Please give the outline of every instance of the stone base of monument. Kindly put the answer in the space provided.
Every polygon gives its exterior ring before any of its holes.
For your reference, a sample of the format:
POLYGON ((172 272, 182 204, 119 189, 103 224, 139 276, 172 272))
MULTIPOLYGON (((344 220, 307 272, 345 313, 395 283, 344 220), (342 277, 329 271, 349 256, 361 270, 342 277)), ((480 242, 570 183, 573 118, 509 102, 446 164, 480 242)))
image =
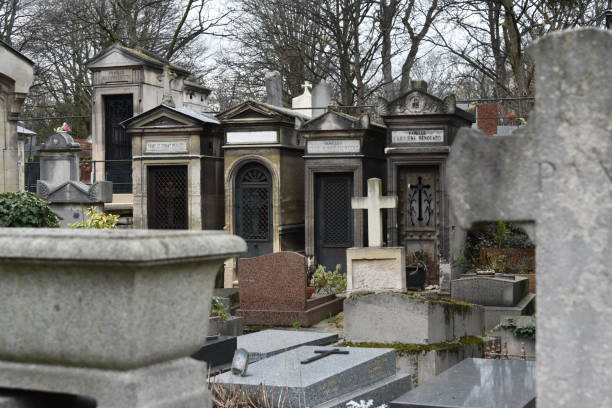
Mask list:
POLYGON ((492 329, 500 323, 504 316, 522 316, 533 315, 535 312, 536 295, 532 293, 528 293, 516 306, 505 307, 501 306, 483 306, 485 310, 485 328, 487 331, 492 329))
POLYGON ((183 358, 132 370, 110 370, 49 365, 0 362, 0 383, 4 387, 18 389, 43 391, 82 395, 95 399, 97 408, 143 408, 147 407, 164 408, 179 407, 192 408, 201 408, 209 398, 209 392, 203 385, 207 379, 207 364, 188 358, 183 358))
POLYGON ((484 334, 484 308, 480 306, 464 302, 452 301, 435 297, 430 298, 410 292, 406 293, 384 292, 383 293, 357 294, 348 297, 344 303, 344 337, 347 342, 358 342, 428 344, 454 341, 463 336, 480 336, 484 334))
POLYGON ((526 361, 470 359, 463 361, 422 385, 408 392, 390 403, 392 408, 420 408, 424 407, 439 408, 458 408, 462 407, 477 408, 502 407, 511 408, 530 408, 535 407, 535 363, 526 361))
POLYGON ((396 374, 396 362, 394 349, 344 348, 340 347, 336 349, 348 354, 332 354, 306 364, 301 363, 319 354, 314 351, 331 350, 331 347, 304 346, 259 361, 249 366, 248 375, 243 377, 234 375, 230 372, 214 377, 213 381, 227 389, 233 389, 255 394, 265 393, 269 400, 277 404, 279 400, 284 400, 284 406, 294 407, 329 408, 345 408, 348 401, 373 400, 374 406, 388 403, 411 388, 410 375, 396 374))
POLYGON ((369 247, 367 248, 350 248, 346 250, 347 266, 347 292, 366 291, 406 291, 406 285, 405 251, 404 247, 369 247))

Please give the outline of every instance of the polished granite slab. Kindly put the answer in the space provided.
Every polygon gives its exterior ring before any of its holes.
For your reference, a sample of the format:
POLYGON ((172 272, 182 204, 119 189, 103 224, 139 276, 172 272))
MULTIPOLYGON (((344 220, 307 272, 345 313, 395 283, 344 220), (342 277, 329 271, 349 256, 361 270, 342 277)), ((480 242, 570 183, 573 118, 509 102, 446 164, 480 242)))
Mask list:
POLYGON ((403 395, 391 403, 391 408, 530 408, 535 407, 535 362, 519 360, 466 359, 416 388, 403 395))

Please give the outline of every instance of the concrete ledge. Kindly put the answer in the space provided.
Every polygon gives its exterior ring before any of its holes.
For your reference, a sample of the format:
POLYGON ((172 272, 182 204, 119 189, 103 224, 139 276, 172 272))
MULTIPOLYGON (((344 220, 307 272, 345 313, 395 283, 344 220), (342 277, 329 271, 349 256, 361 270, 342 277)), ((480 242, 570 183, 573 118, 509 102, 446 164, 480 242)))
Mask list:
POLYGON ((492 306, 483 306, 485 311, 485 328, 487 331, 492 329, 500 323, 503 317, 508 316, 515 316, 530 315, 535 313, 535 307, 536 295, 533 293, 528 293, 517 305, 512 307, 492 306))
POLYGON ((416 294, 385 292, 372 294, 354 295, 346 299, 344 303, 344 333, 346 341, 355 342, 398 343, 418 343, 427 344, 452 341, 464 336, 480 336, 484 334, 484 309, 480 306, 463 302, 434 299, 430 299, 416 294))
POLYGON ((95 399, 97 403, 97 408, 172 408, 176 407, 199 408, 210 406, 210 395, 205 385, 207 378, 207 364, 188 358, 184 358, 133 370, 120 371, 110 370, 85 369, 81 368, 5 362, 0 362, 0 384, 5 387, 82 395, 95 399))

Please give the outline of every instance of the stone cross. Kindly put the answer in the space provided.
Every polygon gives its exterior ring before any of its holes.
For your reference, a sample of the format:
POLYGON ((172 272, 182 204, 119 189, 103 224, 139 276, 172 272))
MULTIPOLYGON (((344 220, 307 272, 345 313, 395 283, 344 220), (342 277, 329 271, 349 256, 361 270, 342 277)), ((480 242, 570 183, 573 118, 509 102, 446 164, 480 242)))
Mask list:
POLYGON ((460 224, 466 227, 483 220, 534 221, 537 240, 537 362, 538 408, 612 406, 610 383, 612 376, 612 208, 612 63, 612 33, 605 30, 587 29, 552 34, 536 42, 530 51, 534 58, 536 70, 536 91, 535 108, 528 125, 509 136, 492 138, 470 129, 461 130, 453 144, 448 165, 448 185, 453 209, 460 224))
POLYGON ((368 211, 368 247, 382 247, 382 224, 381 209, 388 208, 396 208, 398 204, 398 200, 397 196, 382 196, 381 179, 371 177, 368 181, 368 197, 352 197, 352 208, 356 210, 359 209, 364 209, 368 211))

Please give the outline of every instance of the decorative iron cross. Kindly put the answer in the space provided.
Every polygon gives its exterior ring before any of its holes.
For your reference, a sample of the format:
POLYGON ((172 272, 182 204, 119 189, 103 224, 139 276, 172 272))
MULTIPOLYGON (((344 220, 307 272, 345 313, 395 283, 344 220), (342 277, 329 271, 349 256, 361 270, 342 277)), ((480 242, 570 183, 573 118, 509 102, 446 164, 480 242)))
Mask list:
POLYGON ((397 196, 382 196, 381 189, 382 181, 377 178, 370 178, 368 181, 368 197, 352 197, 352 209, 366 209, 368 212, 368 247, 382 247, 382 224, 381 209, 386 208, 396 208, 398 201, 397 196))
POLYGON ((418 192, 418 221, 423 221, 423 216, 422 211, 423 207, 422 196, 423 190, 431 188, 431 185, 427 184, 423 184, 421 175, 418 178, 418 184, 416 185, 410 185, 409 187, 417 192, 418 192))
POLYGON ((319 355, 317 355, 303 361, 301 361, 301 364, 308 364, 315 361, 331 355, 338 354, 346 355, 349 354, 349 350, 340 350, 336 348, 335 349, 327 350, 315 350, 314 353, 319 355))

